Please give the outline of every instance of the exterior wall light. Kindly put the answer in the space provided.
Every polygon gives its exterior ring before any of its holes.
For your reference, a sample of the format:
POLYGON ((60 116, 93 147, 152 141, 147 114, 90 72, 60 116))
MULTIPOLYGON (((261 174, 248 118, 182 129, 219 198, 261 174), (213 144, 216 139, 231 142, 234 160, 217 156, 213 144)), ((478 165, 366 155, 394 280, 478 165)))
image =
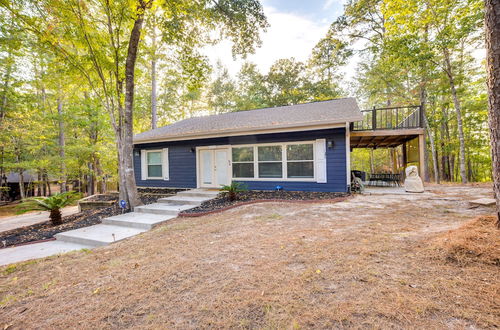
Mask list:
POLYGON ((332 149, 334 146, 334 141, 332 140, 328 140, 327 143, 327 147, 328 149, 332 149))

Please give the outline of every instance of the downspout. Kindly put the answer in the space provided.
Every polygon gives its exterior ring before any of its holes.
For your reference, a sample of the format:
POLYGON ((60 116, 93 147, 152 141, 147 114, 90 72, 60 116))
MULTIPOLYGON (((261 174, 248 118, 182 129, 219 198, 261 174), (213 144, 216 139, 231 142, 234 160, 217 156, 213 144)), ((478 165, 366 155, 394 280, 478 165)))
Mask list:
POLYGON ((346 122, 345 136, 346 142, 345 140, 346 152, 346 184, 347 192, 350 192, 351 182, 351 171, 350 150, 350 123, 346 122))

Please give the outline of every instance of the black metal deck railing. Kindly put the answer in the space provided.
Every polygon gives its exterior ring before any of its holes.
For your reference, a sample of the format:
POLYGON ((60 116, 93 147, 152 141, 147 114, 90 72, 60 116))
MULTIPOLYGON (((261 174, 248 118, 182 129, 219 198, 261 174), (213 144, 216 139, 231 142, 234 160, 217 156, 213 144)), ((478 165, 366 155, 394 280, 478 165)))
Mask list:
POLYGON ((355 131, 378 130, 404 129, 419 128, 423 127, 423 114, 421 106, 407 106, 403 107, 375 108, 361 111, 363 115, 363 120, 353 123, 352 130, 355 131))

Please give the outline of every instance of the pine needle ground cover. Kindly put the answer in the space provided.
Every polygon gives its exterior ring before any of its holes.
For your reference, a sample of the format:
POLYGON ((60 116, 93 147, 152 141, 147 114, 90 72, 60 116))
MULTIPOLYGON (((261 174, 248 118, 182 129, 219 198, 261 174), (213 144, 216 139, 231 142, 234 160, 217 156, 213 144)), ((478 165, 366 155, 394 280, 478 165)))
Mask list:
POLYGON ((132 239, 90 251, 83 251, 0 268, 0 325, 9 329, 42 328, 310 328, 493 328, 500 323, 500 267, 487 256, 496 249, 498 235, 485 219, 493 212, 490 208, 471 207, 468 201, 490 194, 491 187, 461 186, 430 187, 434 194, 356 196, 343 202, 310 204, 278 203, 253 204, 198 218, 179 218, 132 239), (457 255, 457 244, 474 252, 467 261, 457 255))

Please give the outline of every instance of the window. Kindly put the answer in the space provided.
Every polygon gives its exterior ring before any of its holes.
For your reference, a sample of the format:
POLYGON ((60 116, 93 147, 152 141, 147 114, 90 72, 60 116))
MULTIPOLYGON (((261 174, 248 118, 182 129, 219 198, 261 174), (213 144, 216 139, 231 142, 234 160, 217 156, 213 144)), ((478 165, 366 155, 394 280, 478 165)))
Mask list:
POLYGON ((147 177, 150 178, 162 178, 162 152, 160 151, 147 151, 146 155, 147 165, 147 177))
POLYGON ((276 146, 258 146, 258 168, 259 178, 283 178, 282 153, 282 148, 281 144, 276 146))
POLYGON ((294 144, 292 145, 287 145, 287 150, 286 154, 287 162, 287 178, 314 178, 314 155, 313 144, 294 144))
POLYGON ((263 180, 271 181, 276 180, 304 181, 312 181, 316 178, 315 149, 315 142, 311 141, 296 143, 260 144, 249 146, 238 146, 232 147, 232 177, 236 179, 263 180))
POLYGON ((233 175, 232 173, 233 178, 254 178, 254 147, 238 147, 236 148, 232 148, 232 169, 233 175))

